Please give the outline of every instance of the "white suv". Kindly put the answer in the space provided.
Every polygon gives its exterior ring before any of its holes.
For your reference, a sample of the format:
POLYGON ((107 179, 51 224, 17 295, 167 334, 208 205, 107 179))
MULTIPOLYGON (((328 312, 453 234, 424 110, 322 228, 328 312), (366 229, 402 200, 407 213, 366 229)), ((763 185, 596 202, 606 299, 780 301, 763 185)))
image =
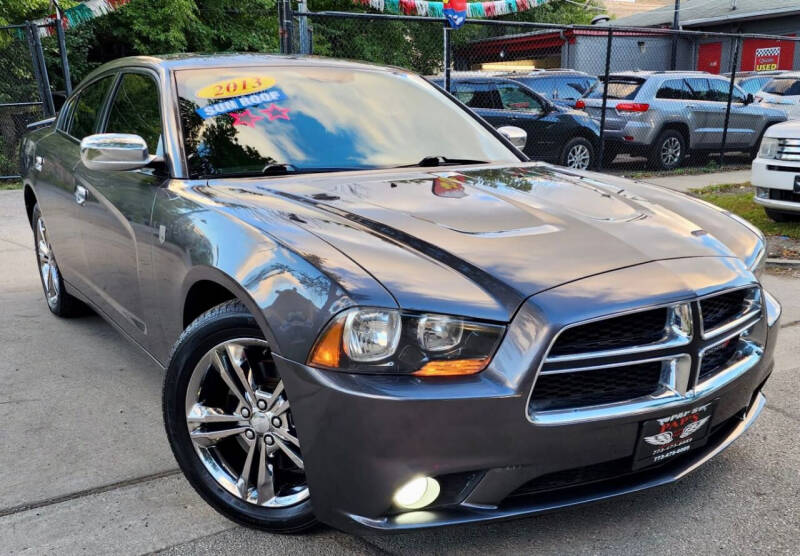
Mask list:
POLYGON ((752 164, 751 182, 756 188, 755 202, 764 206, 767 215, 772 219, 779 222, 800 219, 800 121, 789 121, 766 128, 757 157, 752 164))

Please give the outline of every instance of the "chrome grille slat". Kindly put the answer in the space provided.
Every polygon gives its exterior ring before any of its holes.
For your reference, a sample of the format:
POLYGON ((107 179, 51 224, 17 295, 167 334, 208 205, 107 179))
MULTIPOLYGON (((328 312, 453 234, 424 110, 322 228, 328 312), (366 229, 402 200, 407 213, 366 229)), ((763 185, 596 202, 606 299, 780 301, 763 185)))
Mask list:
MULTIPOLYGON (((564 330, 591 324, 598 330, 597 324, 620 317, 613 315, 567 326, 558 333, 551 343, 530 392, 527 411, 529 420, 536 424, 554 425, 627 415, 632 415, 670 405, 678 405, 715 389, 745 372, 759 361, 763 348, 747 339, 745 333, 762 318, 762 294, 759 285, 750 285, 714 292, 691 301, 666 306, 672 316, 668 322, 674 323, 675 308, 681 306, 689 307, 690 320, 700 322, 700 330, 693 331, 677 345, 667 340, 644 346, 632 346, 618 350, 596 351, 559 356, 550 355, 564 330), (647 377, 648 383, 639 388, 632 388, 630 382, 613 374, 615 370, 622 372, 653 361, 662 361, 662 371, 657 381, 652 373, 640 375, 647 377), (604 372, 603 377, 620 386, 616 391, 604 384, 593 404, 590 396, 574 396, 575 392, 582 392, 579 381, 597 371, 604 372), (576 401, 575 406, 569 406, 570 396, 560 401, 552 385, 562 383, 576 401), (537 384, 543 378, 543 392, 551 397, 537 397, 537 384), (639 395, 630 399, 619 399, 626 391, 639 395), (703 322, 714 324, 707 332, 703 322), (707 312, 704 322, 703 306, 707 312)), ((662 306, 630 311, 630 315, 644 314, 662 306)))
POLYGON ((800 160, 800 139, 789 139, 783 138, 778 140, 778 147, 776 155, 776 159, 789 160, 800 160))

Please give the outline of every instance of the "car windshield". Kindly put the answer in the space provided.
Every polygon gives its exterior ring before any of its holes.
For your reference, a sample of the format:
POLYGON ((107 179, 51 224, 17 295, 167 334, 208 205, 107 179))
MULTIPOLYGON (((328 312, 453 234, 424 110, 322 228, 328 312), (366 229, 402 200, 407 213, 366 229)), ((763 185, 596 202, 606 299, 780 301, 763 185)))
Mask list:
MULTIPOLYGON (((644 82, 644 80, 627 78, 617 78, 609 77, 608 94, 608 99, 632 100, 636 95, 644 82)), ((598 81, 585 95, 588 98, 602 98, 604 85, 602 81, 598 81)))
POLYGON ((782 96, 791 96, 800 95, 800 79, 792 78, 775 78, 766 84, 762 90, 767 93, 782 96))
POLYGON ((192 177, 312 172, 409 166, 429 158, 461 160, 514 162, 520 159, 479 122, 420 77, 406 73, 337 67, 261 67, 180 70, 176 73, 182 129, 188 165, 192 177))

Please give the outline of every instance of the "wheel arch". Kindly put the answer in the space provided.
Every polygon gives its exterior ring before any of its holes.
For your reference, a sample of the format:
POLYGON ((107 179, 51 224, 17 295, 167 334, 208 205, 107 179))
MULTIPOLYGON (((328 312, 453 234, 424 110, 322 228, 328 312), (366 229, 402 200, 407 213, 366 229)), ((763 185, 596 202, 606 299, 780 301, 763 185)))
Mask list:
POLYGON ((37 203, 37 199, 32 187, 29 183, 24 186, 24 200, 26 211, 27 216, 29 224, 33 227, 33 209, 37 203))
POLYGON ((663 132, 669 130, 674 130, 679 132, 682 136, 684 140, 687 149, 691 149, 691 135, 689 126, 684 122, 668 122, 663 125, 656 136, 657 139, 663 132))

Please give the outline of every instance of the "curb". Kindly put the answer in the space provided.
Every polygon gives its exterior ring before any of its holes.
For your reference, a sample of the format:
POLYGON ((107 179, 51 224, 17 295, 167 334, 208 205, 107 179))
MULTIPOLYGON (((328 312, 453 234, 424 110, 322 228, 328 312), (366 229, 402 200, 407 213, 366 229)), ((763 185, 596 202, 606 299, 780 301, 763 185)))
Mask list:
POLYGON ((769 266, 773 266, 789 268, 800 268, 800 260, 787 259, 775 258, 768 258, 765 263, 769 266))

